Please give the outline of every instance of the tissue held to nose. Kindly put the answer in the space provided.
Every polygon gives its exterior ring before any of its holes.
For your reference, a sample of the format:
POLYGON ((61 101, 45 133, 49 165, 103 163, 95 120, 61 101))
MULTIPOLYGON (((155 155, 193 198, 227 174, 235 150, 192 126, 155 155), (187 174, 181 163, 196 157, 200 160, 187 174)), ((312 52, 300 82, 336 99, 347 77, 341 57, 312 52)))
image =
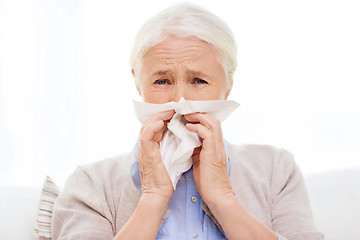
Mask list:
MULTIPOLYGON (((147 141, 151 139, 148 135, 144 136, 144 129, 148 130, 147 134, 154 134, 153 138, 156 143, 160 145, 153 144, 148 146, 153 149, 159 149, 160 156, 155 160, 158 161, 160 157, 168 173, 174 189, 182 173, 190 169, 193 164, 192 156, 194 149, 202 145, 202 149, 207 150, 206 146, 215 149, 219 146, 215 146, 215 141, 222 144, 222 134, 220 126, 220 122, 229 116, 239 105, 236 101, 226 100, 192 101, 186 100, 178 102, 173 102, 162 104, 156 104, 134 101, 135 113, 140 122, 143 123, 141 141, 147 141), (166 118, 164 114, 173 109, 174 113, 171 118, 166 118), (157 132, 153 128, 157 127, 162 130, 157 132), (206 144, 202 143, 201 139, 206 139, 206 144), (149 126, 150 123, 156 126, 149 126)), ((222 150, 217 152, 225 156, 222 150)))

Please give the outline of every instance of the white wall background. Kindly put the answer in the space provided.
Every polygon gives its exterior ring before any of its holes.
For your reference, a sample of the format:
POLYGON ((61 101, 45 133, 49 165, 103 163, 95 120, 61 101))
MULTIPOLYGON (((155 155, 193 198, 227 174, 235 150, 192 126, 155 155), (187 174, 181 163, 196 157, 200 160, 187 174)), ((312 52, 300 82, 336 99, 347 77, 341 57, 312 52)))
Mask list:
MULTIPOLYGON (((137 96, 128 61, 133 40, 138 29, 145 20, 164 8, 177 2, 166 0, 141 1, 39 0, 0 0, 0 185, 40 185, 46 175, 51 175, 60 186, 77 166, 130 151, 136 140, 140 125, 135 118, 132 106, 132 99, 137 96)), ((288 149, 294 154, 305 175, 338 169, 360 167, 360 0, 314 0, 294 1, 282 0, 214 1, 193 1, 207 8, 225 20, 234 32, 239 46, 239 66, 230 98, 239 102, 241 106, 223 125, 224 136, 231 142, 269 144, 288 149)))

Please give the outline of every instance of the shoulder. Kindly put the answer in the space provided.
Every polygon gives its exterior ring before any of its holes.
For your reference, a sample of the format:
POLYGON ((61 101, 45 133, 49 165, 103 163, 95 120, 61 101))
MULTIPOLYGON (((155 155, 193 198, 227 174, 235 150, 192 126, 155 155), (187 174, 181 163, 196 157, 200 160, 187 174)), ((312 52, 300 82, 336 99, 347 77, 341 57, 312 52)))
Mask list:
POLYGON ((139 195, 131 177, 131 171, 132 153, 130 153, 99 161, 78 167, 72 175, 68 179, 63 189, 56 200, 54 207, 54 212, 52 228, 53 234, 56 239, 67 236, 79 234, 84 234, 84 236, 96 236, 100 232, 93 229, 111 229, 113 233, 116 233, 117 225, 125 222, 132 213, 135 208, 139 195), (126 196, 125 200, 122 200, 122 196, 126 196), (113 214, 118 212, 121 211, 121 214, 113 214))
POLYGON ((130 168, 132 160, 133 153, 131 151, 130 153, 121 155, 114 157, 109 158, 88 164, 77 167, 79 168, 75 171, 79 171, 93 179, 106 180, 110 180, 116 177, 122 176, 130 174, 130 168))
POLYGON ((65 186, 60 195, 69 196, 73 195, 84 199, 98 197, 105 195, 114 194, 113 191, 120 192, 124 187, 128 186, 132 187, 131 169, 132 153, 129 153, 88 164, 80 166, 78 166, 71 176, 67 180, 65 186), (114 184, 118 186, 117 188, 113 188, 114 184))
POLYGON ((301 175, 300 170, 297 165, 292 154, 287 150, 268 145, 257 145, 253 144, 243 145, 239 145, 229 144, 229 155, 231 170, 231 178, 235 181, 240 180, 240 178, 244 177, 251 180, 262 181, 265 183, 280 184, 279 181, 283 182, 295 175, 301 175))
POLYGON ((267 169, 272 168, 275 166, 287 166, 292 167, 295 163, 293 155, 288 151, 284 149, 268 145, 263 145, 249 144, 241 145, 229 144, 229 156, 231 163, 235 165, 239 164, 243 164, 255 166, 261 168, 265 168, 267 169))
POLYGON ((300 169, 294 159, 294 156, 288 150, 267 145, 236 145, 230 144, 229 151, 229 156, 231 168, 231 177, 234 182, 245 179, 249 182, 261 182, 265 185, 269 185, 276 194, 280 192, 284 187, 287 184, 291 181, 300 185, 303 184, 303 177, 300 169))

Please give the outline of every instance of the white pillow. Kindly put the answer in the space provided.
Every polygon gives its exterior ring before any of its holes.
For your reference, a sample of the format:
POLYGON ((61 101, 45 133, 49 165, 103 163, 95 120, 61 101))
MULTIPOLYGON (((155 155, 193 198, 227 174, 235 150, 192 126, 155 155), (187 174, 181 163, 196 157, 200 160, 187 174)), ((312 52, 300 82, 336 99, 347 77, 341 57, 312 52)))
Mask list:
POLYGON ((34 240, 51 240, 51 226, 53 206, 55 201, 59 194, 59 189, 51 178, 47 176, 44 182, 42 190, 40 199, 38 212, 35 225, 34 234, 34 240))

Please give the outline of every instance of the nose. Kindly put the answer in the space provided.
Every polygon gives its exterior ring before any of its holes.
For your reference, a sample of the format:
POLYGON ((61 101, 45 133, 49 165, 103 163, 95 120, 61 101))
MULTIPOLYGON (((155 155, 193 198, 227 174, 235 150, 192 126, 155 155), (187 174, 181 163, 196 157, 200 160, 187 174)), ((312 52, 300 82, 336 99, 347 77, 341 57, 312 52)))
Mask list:
POLYGON ((172 87, 172 91, 170 97, 170 101, 177 102, 179 102, 182 97, 186 98, 184 96, 184 89, 185 91, 183 84, 175 84, 173 88, 172 87))

